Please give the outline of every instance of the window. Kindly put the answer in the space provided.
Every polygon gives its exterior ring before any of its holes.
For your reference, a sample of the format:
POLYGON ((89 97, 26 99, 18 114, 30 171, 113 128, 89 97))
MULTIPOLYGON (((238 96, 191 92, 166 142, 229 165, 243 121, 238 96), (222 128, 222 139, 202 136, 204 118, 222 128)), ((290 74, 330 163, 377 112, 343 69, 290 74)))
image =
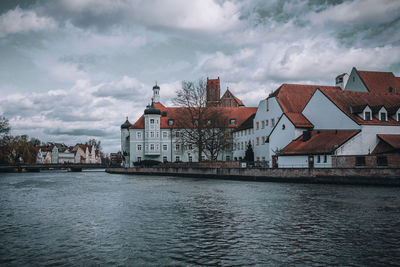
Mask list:
POLYGON ((226 156, 226 161, 230 161, 230 156, 226 156))
POLYGON ((191 162, 192 162, 192 158, 191 154, 188 158, 188 161, 191 162))
POLYGON ((156 135, 156 137, 159 138, 159 132, 157 130, 156 135))
POLYGON ((377 165, 380 166, 388 166, 388 163, 387 156, 377 156, 377 165))
POLYGON ((194 125, 198 125, 198 123, 199 125, 198 120, 194 120, 194 125))
POLYGON ((275 119, 271 119, 271 127, 274 127, 275 125, 275 119))
POLYGON ((364 117, 365 121, 370 121, 371 119, 371 112, 367 111, 364 113, 364 117))
POLYGON ((175 150, 178 151, 180 150, 180 144, 176 144, 175 146, 175 150))
POLYGON ((236 143, 233 143, 233 150, 236 150, 236 143))
POLYGON ((355 81, 355 77, 353 75, 352 80, 354 83, 355 81))
POLYGON ((256 144, 258 147, 259 143, 259 137, 256 137, 256 144))
POLYGON ((324 163, 327 163, 327 155, 324 155, 324 163))
POLYGON ((163 161, 165 164, 168 160, 167 161, 167 156, 163 156, 163 161))
POLYGON ((156 150, 159 151, 159 147, 160 148, 158 143, 157 145, 156 143, 156 150))
POLYGON ((265 127, 265 121, 261 121, 261 128, 264 129, 265 127))
POLYGON ((259 130, 259 122, 256 122, 256 130, 259 130))
POLYGON ((192 150, 193 148, 192 144, 189 144, 188 147, 189 150, 192 150))
POLYGON ((137 146, 137 151, 141 151, 142 150, 142 146, 143 145, 139 144, 137 146))
POLYGON ((141 162, 141 157, 137 157, 137 162, 141 162))
POLYGON ((380 120, 383 121, 387 121, 386 112, 380 112, 380 120))
POLYGON ((321 156, 319 154, 317 157, 317 163, 320 163, 321 161, 321 156))
POLYGON ((154 151, 154 148, 155 150, 154 144, 150 144, 150 150, 153 151, 154 151))
POLYGON ((162 135, 163 133, 163 138, 167 138, 168 136, 168 132, 164 131, 163 131, 162 135))
POLYGON ((244 149, 243 142, 241 142, 241 150, 243 150, 244 149))
POLYGON ((207 125, 211 125, 212 121, 210 119, 208 120, 207 121, 207 125))
POLYGON ((152 130, 150 133, 150 137, 153 138, 154 138, 154 132, 152 130))
POLYGON ((260 159, 260 157, 256 157, 256 161, 259 161, 260 159))
POLYGON ((201 157, 202 161, 206 160, 205 156, 203 154, 201 157))
POLYGON ((180 162, 180 156, 176 156, 176 157, 175 161, 178 162, 180 162))
POLYGON ((150 124, 154 124, 154 119, 150 119, 150 124))
POLYGON ((282 124, 282 130, 285 130, 285 126, 286 128, 285 124, 282 124))
POLYGON ((175 134, 176 137, 180 137, 180 132, 178 131, 176 131, 175 134))
POLYGON ((141 139, 142 137, 142 133, 141 132, 137 132, 137 139, 141 139))
POLYGON ((262 161, 265 161, 265 157, 262 157, 262 161))
POLYGON ((268 126, 269 121, 267 119, 265 122, 266 127, 267 126, 268 126))
POLYGON ((268 113, 269 109, 269 102, 267 98, 266 100, 266 110, 268 113))
POLYGON ((365 156, 358 156, 356 157, 356 161, 355 165, 358 166, 365 166, 366 164, 365 156))
POLYGON ((168 145, 167 144, 163 144, 163 149, 164 151, 168 150, 168 145))
POLYGON ((174 125, 174 120, 173 119, 169 119, 168 122, 169 127, 170 126, 174 125))
POLYGON ((261 144, 264 145, 265 143, 265 136, 262 136, 262 140, 261 144))
POLYGON ((400 122, 400 113, 397 113, 397 121, 400 122))
POLYGON ((396 91, 396 89, 392 87, 389 87, 389 93, 395 93, 396 91))
POLYGON ((234 119, 230 119, 230 124, 235 125, 236 124, 236 120, 234 119))

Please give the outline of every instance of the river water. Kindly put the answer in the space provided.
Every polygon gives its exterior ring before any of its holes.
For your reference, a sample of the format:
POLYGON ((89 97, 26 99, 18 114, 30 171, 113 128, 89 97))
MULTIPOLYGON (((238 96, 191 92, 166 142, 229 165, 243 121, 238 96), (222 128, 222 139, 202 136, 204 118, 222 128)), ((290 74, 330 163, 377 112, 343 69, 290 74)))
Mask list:
POLYGON ((337 265, 370 266, 400 264, 400 188, 249 182, 188 178, 114 175, 98 172, 69 173, 65 172, 43 172, 36 173, 0 174, 0 266, 33 266, 37 265, 72 266, 239 266, 304 265, 308 266, 337 265))

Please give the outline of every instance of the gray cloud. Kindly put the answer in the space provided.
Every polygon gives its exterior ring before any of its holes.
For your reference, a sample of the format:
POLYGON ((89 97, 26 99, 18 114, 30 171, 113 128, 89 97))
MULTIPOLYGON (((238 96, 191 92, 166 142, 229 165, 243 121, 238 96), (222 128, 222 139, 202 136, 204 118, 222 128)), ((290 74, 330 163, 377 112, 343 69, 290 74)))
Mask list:
POLYGON ((399 2, 387 0, 378 1, 366 0, 333 1, 327 0, 270 1, 256 0, 251 1, 203 0, 186 1, 182 0, 161 1, 125 0, 33 1, 1 1, 0 10, 3 26, 0 30, 0 113, 9 118, 15 134, 27 133, 47 141, 84 142, 89 135, 100 137, 107 152, 115 151, 119 146, 119 127, 128 115, 131 122, 139 118, 152 95, 151 89, 156 79, 161 86, 161 102, 169 105, 182 80, 195 80, 201 77, 221 77, 223 91, 227 86, 248 105, 256 106, 259 101, 284 82, 300 83, 331 84, 338 73, 347 72, 354 66, 364 70, 394 71, 398 77, 400 70, 400 47, 399 2), (18 27, 4 27, 14 21, 18 27), (45 25, 44 21, 50 21, 50 28, 45 25))
POLYGON ((48 129, 44 131, 50 135, 61 135, 80 136, 88 136, 103 137, 108 135, 108 133, 107 132, 103 130, 93 129, 76 129, 70 130, 56 129, 52 130, 48 129))

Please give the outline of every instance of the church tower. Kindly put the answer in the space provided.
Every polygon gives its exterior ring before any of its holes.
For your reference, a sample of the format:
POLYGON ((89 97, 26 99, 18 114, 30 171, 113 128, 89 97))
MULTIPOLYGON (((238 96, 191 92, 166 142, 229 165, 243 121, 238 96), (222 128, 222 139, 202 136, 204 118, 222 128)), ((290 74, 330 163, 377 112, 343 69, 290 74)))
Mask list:
POLYGON ((159 103, 160 101, 160 88, 157 84, 157 81, 154 87, 153 85, 153 102, 155 103, 159 103))
POLYGON ((209 79, 207 78, 206 92, 207 94, 207 101, 206 105, 209 106, 219 106, 220 102, 220 81, 219 77, 216 79, 209 79))

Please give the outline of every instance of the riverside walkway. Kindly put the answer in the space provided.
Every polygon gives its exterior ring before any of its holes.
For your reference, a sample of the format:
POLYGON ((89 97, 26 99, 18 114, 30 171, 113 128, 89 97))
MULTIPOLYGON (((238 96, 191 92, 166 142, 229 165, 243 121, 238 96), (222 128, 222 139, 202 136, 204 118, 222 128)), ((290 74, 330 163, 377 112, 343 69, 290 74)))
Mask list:
POLYGON ((63 163, 65 164, 59 163, 61 164, 20 164, 4 165, 0 165, 0 172, 24 172, 22 171, 31 172, 39 172, 42 170, 65 170, 79 172, 83 170, 84 169, 103 169, 107 168, 107 166, 102 164, 86 164, 78 163, 80 164, 63 163))

